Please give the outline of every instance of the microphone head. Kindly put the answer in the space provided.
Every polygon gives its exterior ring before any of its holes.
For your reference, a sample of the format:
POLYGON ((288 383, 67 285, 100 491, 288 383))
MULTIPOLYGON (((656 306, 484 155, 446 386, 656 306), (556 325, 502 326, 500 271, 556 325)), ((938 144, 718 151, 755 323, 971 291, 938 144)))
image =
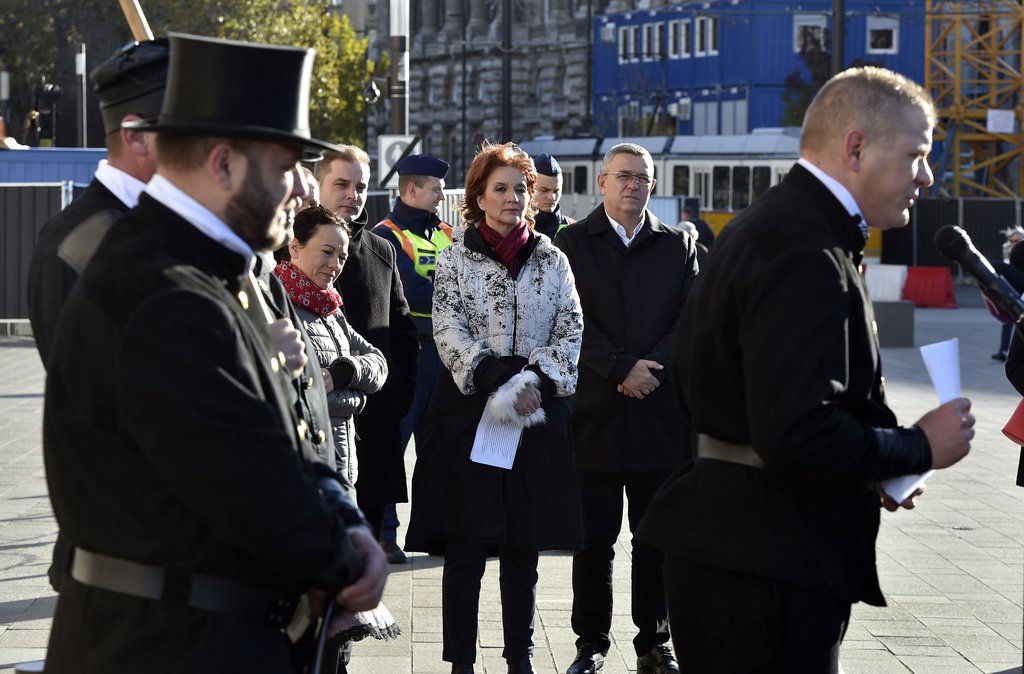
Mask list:
POLYGON ((940 253, 951 260, 957 261, 962 257, 963 253, 973 247, 971 240, 967 233, 963 229, 958 226, 952 225, 946 225, 939 229, 934 238, 935 245, 940 253))

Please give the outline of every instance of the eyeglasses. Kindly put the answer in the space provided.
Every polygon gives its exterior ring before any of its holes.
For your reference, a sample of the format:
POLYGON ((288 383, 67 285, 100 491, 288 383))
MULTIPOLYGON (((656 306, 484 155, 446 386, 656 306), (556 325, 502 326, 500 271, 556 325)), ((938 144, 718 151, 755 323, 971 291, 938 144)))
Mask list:
POLYGON ((616 172, 618 173, 606 174, 614 177, 621 186, 634 185, 644 189, 649 188, 652 182, 652 178, 646 174, 637 174, 626 172, 616 172))

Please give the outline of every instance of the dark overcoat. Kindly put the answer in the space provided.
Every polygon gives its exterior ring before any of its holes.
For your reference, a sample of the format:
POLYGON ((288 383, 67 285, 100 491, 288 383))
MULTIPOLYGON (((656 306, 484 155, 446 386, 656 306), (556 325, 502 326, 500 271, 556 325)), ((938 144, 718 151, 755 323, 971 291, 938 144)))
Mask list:
POLYGON ((602 204, 584 219, 561 230, 554 243, 565 252, 572 267, 583 310, 584 329, 578 390, 571 400, 577 467, 582 470, 618 472, 668 470, 687 462, 690 457, 689 431, 671 384, 672 337, 681 327, 679 317, 698 270, 693 240, 678 229, 663 224, 648 210, 645 223, 627 249, 612 227, 602 204), (632 399, 616 391, 638 359, 655 360, 666 368, 656 374, 663 383, 643 400, 632 399))
MULTIPOLYGON (((145 193, 136 208, 113 226, 69 298, 53 344, 44 415, 44 453, 50 497, 61 532, 77 547, 138 563, 206 574, 283 595, 297 596, 313 585, 332 592, 355 580, 360 564, 345 531, 347 523, 330 509, 313 481, 324 467, 300 460, 294 403, 265 331, 245 314, 237 296, 247 269, 244 257, 221 246, 145 193)), ((69 578, 61 588, 48 648, 47 672, 293 672, 289 642, 276 625, 164 601, 154 601, 85 586, 69 578)))
POLYGON ((688 329, 676 335, 674 380, 697 431, 729 443, 751 444, 766 466, 762 469, 710 459, 698 459, 691 474, 672 476, 650 506, 637 537, 669 554, 717 567, 778 580, 828 594, 847 602, 884 603, 877 579, 874 544, 879 522, 878 482, 889 477, 924 472, 932 458, 921 430, 900 428, 885 401, 879 351, 870 301, 858 268, 865 239, 859 227, 836 197, 806 169, 796 164, 781 184, 760 197, 724 229, 711 250, 709 261, 682 317, 688 329))
POLYGON ((369 507, 408 501, 403 445, 401 441, 400 422, 410 406, 415 388, 419 345, 396 265, 396 251, 387 241, 366 229, 366 213, 365 209, 353 226, 348 259, 335 285, 344 302, 343 309, 351 327, 384 353, 388 368, 388 377, 383 389, 369 398, 363 411, 356 417, 357 451, 360 475, 356 486, 359 504, 369 507))
POLYGON ((44 368, 48 362, 50 348, 59 318, 67 297, 79 275, 79 270, 75 269, 59 256, 59 249, 67 237, 88 219, 99 214, 107 213, 111 216, 100 223, 90 232, 83 234, 90 240, 82 243, 97 245, 112 221, 130 209, 95 177, 80 195, 68 206, 49 220, 40 231, 29 266, 27 290, 28 310, 34 337, 44 368))

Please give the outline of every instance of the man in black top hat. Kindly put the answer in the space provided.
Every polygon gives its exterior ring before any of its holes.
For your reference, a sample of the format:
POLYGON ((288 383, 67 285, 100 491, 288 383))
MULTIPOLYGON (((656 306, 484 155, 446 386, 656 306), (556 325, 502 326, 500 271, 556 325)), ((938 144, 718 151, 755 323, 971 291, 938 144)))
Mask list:
MULTIPOLYGON (((449 163, 431 156, 421 154, 405 156, 395 167, 399 177, 399 195, 390 214, 372 230, 390 243, 396 250, 396 264, 419 342, 416 387, 411 406, 401 421, 401 444, 404 449, 413 435, 420 441, 419 422, 426 409, 442 368, 434 342, 431 316, 433 296, 433 278, 438 254, 452 242, 452 227, 437 216, 444 199, 445 178, 449 168, 449 163)), ((407 557, 397 543, 397 529, 399 522, 394 504, 390 504, 386 513, 381 534, 381 543, 391 563, 404 563, 407 557)))
POLYGON ((534 229, 552 239, 563 228, 576 220, 561 213, 559 203, 561 198, 563 182, 561 169, 556 159, 549 154, 540 154, 533 157, 534 163, 538 174, 538 178, 533 198, 533 204, 537 210, 534 229))
POLYGON ((49 220, 40 231, 38 241, 30 263, 27 288, 30 321, 42 363, 46 366, 53 337, 67 295, 110 225, 137 203, 139 195, 155 171, 154 134, 143 130, 121 128, 122 122, 151 118, 159 114, 164 95, 169 49, 167 39, 131 42, 89 74, 99 101, 106 135, 107 159, 100 162, 94 178, 78 198, 67 208, 49 220))
POLYGON ((157 172, 133 209, 109 230, 67 301, 51 350, 44 415, 44 451, 50 496, 59 525, 76 549, 58 602, 48 646, 48 672, 299 672, 291 642, 303 625, 290 620, 303 595, 321 605, 327 597, 338 603, 335 616, 372 608, 379 602, 388 568, 382 551, 351 509, 331 505, 343 497, 337 476, 320 462, 304 461, 299 449, 308 427, 297 415, 284 359, 271 341, 268 315, 252 277, 255 252, 275 248, 283 238, 285 204, 304 190, 294 178, 304 147, 333 147, 309 136, 308 87, 314 51, 173 35, 167 97, 157 123, 132 122, 131 127, 158 130, 157 172))

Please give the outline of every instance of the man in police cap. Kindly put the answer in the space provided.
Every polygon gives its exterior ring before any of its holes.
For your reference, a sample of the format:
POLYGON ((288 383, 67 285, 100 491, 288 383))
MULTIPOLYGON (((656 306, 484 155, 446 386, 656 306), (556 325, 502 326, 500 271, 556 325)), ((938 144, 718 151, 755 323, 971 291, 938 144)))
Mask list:
MULTIPOLYGON (((437 214, 444 199, 445 180, 449 167, 448 162, 423 154, 406 156, 395 167, 399 177, 399 195, 391 212, 372 231, 390 242, 396 251, 396 263, 412 319, 415 324, 419 345, 416 387, 411 407, 401 421, 401 440, 403 449, 414 434, 419 440, 418 423, 425 410, 441 370, 441 365, 434 342, 431 316, 434 271, 438 254, 452 242, 452 227, 439 219, 437 214)), ((398 519, 393 503, 387 510, 381 536, 381 543, 391 563, 404 563, 407 558, 397 543, 398 519)))
POLYGON ((562 192, 563 181, 561 168, 556 159, 549 154, 540 154, 533 157, 538 176, 533 197, 533 204, 537 210, 534 227, 535 231, 547 235, 551 240, 563 228, 576 220, 561 213, 559 204, 562 192))
POLYGON ((284 238, 285 205, 305 192, 295 175, 305 147, 334 147, 309 136, 308 87, 314 51, 172 34, 167 98, 156 123, 130 122, 130 126, 157 130, 157 172, 134 208, 111 227, 67 301, 52 347, 44 415, 44 452, 50 497, 60 527, 76 549, 59 598, 48 647, 47 672, 298 672, 292 642, 303 625, 289 620, 304 595, 319 604, 333 600, 337 618, 378 605, 388 570, 384 555, 353 509, 335 505, 344 498, 338 477, 320 462, 304 461, 299 448, 308 429, 296 413, 284 360, 271 339, 267 312, 251 273, 256 252, 276 248, 284 238))
POLYGON ((93 71, 90 76, 99 101, 106 135, 107 159, 100 162, 94 178, 80 196, 67 208, 49 220, 42 229, 29 267, 28 290, 29 317, 42 362, 46 366, 53 337, 66 297, 105 233, 120 216, 136 205, 139 195, 155 171, 154 134, 143 130, 121 128, 122 122, 150 118, 159 114, 164 96, 169 50, 167 39, 129 43, 93 71))

